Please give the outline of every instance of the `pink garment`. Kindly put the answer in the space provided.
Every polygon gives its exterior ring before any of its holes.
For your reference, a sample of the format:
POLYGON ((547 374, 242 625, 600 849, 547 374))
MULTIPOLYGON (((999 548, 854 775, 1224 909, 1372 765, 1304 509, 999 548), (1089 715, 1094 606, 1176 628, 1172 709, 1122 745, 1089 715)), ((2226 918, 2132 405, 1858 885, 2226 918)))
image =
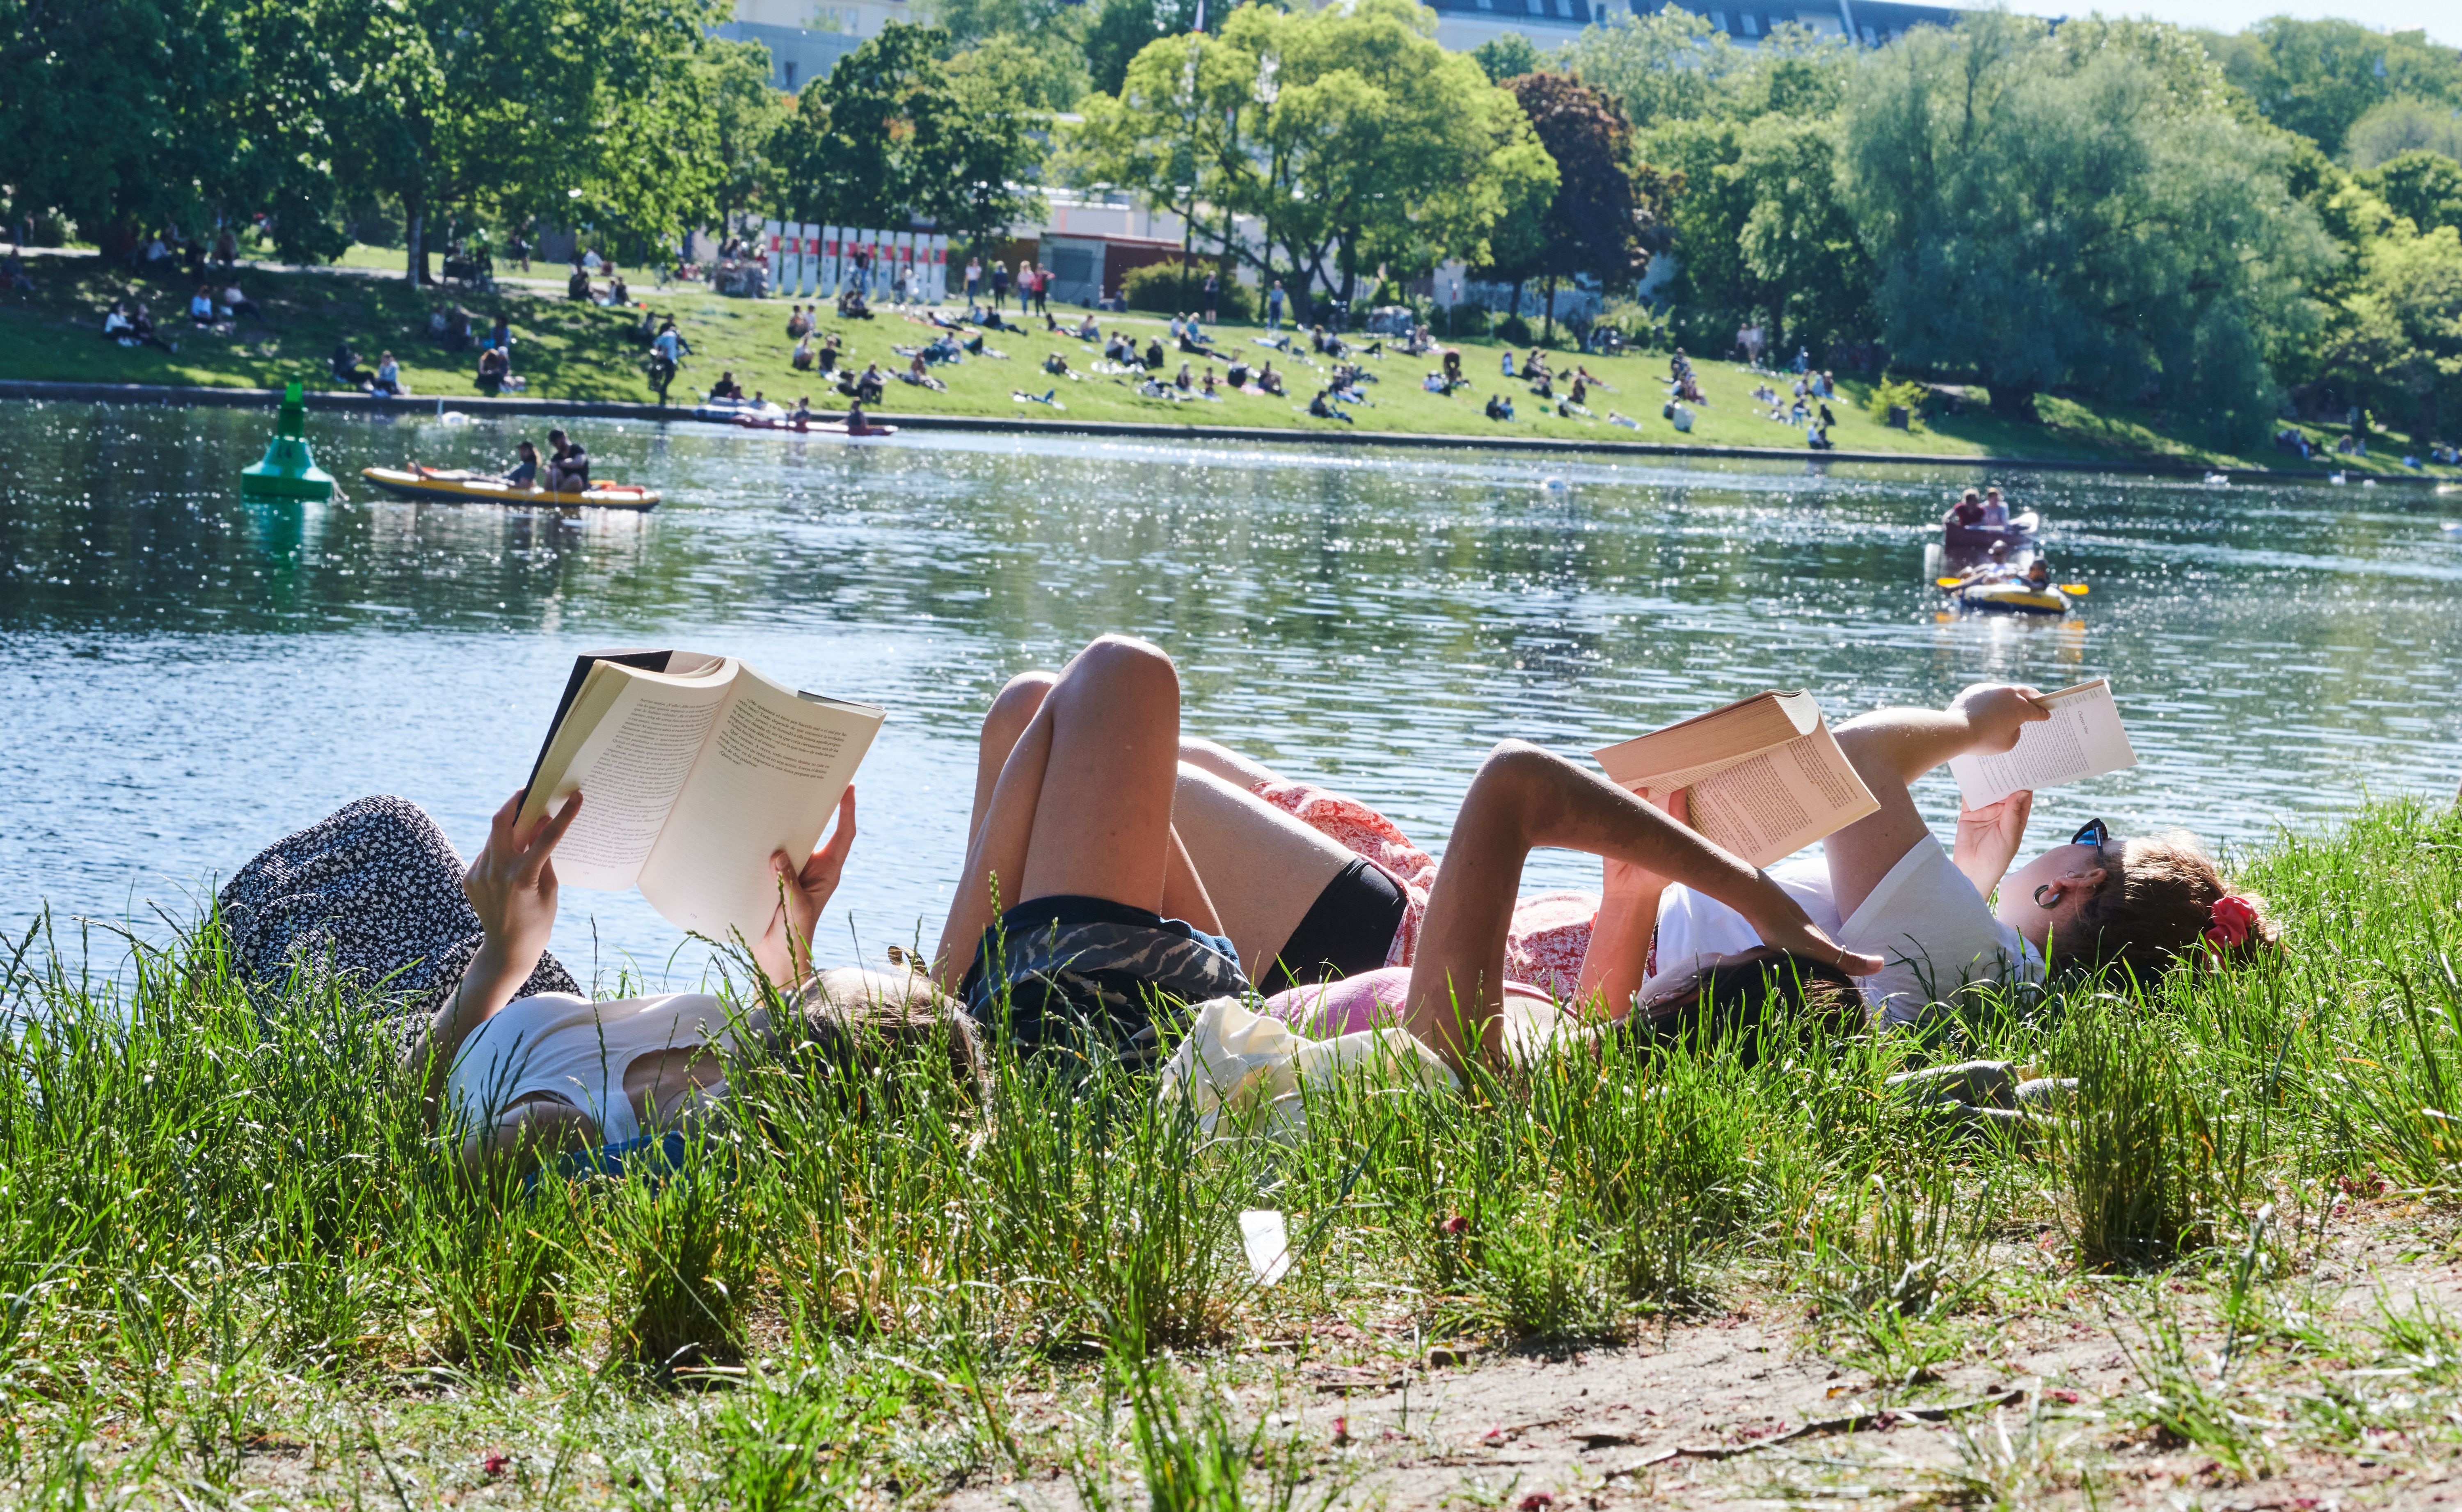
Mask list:
MULTIPOLYGON (((1263 1011, 1290 1025, 1296 1032, 1310 1039, 1325 1039, 1400 1022, 1407 1000, 1410 972, 1408 967, 1389 966, 1323 984, 1294 987, 1263 1001, 1263 1011)), ((1506 983, 1506 994, 1550 1003, 1550 994, 1538 987, 1515 982, 1506 983)))
MULTIPOLYGON (((1387 957, 1387 966, 1410 965, 1438 867, 1436 859, 1407 838, 1388 817, 1357 801, 1307 783, 1271 781, 1255 785, 1253 792, 1385 871, 1405 892, 1408 906, 1387 957)), ((1561 996, 1573 994, 1599 904, 1596 895, 1557 891, 1519 899, 1507 938, 1505 962, 1508 980, 1561 996)))

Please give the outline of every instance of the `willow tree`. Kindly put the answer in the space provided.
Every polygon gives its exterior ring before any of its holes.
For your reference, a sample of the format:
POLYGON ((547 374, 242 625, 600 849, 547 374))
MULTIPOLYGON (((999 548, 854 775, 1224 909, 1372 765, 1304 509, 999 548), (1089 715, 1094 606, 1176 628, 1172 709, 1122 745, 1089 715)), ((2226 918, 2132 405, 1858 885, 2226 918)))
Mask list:
POLYGON ((2279 134, 2236 113, 2227 88, 2184 90, 2165 75, 2178 60, 2147 45, 2156 31, 2140 24, 2071 23, 2055 39, 2041 24, 1998 13, 1972 13, 1954 32, 1924 28, 1861 60, 1844 101, 1839 189, 1876 269, 1875 302, 1889 345, 1902 363, 1978 374, 1997 412, 2031 417, 2037 394, 2060 384, 2204 416, 2219 434, 2245 441, 2272 416, 2278 389, 2263 358, 2270 341, 2317 318, 2302 285, 2331 258, 2312 212, 2293 199, 2283 178, 2288 150, 2279 134))

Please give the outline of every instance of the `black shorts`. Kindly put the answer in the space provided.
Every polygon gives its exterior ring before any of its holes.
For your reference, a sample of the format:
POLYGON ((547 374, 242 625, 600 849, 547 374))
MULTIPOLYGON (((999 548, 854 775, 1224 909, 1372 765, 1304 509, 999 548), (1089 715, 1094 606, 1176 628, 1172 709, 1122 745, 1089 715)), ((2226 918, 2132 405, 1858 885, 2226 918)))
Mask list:
POLYGON ((1382 967, 1408 908, 1407 896, 1390 875, 1363 857, 1352 860, 1325 886, 1278 956, 1259 977, 1258 992, 1269 996, 1295 986, 1314 984, 1382 967))
POLYGON ((1164 1054, 1163 1034, 1190 1018, 1192 1005, 1215 998, 1241 995, 1249 987, 1230 941, 1147 910, 1093 896, 1052 896, 1028 900, 1005 912, 984 934, 960 992, 968 1013, 995 1043, 1028 1054, 1048 1052, 1083 1060, 1105 1053, 1133 1068, 1154 1065, 1164 1054))

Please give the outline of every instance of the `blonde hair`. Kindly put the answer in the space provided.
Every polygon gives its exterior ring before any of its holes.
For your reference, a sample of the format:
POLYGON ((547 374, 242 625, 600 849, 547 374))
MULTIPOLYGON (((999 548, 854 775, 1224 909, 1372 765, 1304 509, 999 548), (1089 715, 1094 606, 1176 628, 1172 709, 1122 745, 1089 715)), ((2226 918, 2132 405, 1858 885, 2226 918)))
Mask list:
POLYGON ((2194 836, 2181 831, 2114 843, 2104 850, 2109 876, 2084 903, 2065 934, 2056 931, 2049 944, 2050 966, 2056 971, 2094 970, 2119 966, 2149 982, 2183 959, 2209 961, 2218 965, 2240 963, 2279 949, 2279 931, 2259 896, 2234 892, 2194 836), (2244 939, 2235 947, 2211 936, 2216 902, 2235 896, 2255 915, 2244 939))

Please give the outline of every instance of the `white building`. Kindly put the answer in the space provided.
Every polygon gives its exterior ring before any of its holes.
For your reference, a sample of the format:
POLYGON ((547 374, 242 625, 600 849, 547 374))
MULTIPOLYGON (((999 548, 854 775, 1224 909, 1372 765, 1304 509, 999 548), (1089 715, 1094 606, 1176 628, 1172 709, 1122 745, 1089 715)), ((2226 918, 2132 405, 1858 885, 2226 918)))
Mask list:
POLYGON ((735 21, 718 26, 717 34, 729 39, 758 41, 767 49, 772 60, 771 83, 787 93, 798 93, 813 79, 826 76, 836 61, 893 20, 920 21, 909 0, 735 0, 735 21))

